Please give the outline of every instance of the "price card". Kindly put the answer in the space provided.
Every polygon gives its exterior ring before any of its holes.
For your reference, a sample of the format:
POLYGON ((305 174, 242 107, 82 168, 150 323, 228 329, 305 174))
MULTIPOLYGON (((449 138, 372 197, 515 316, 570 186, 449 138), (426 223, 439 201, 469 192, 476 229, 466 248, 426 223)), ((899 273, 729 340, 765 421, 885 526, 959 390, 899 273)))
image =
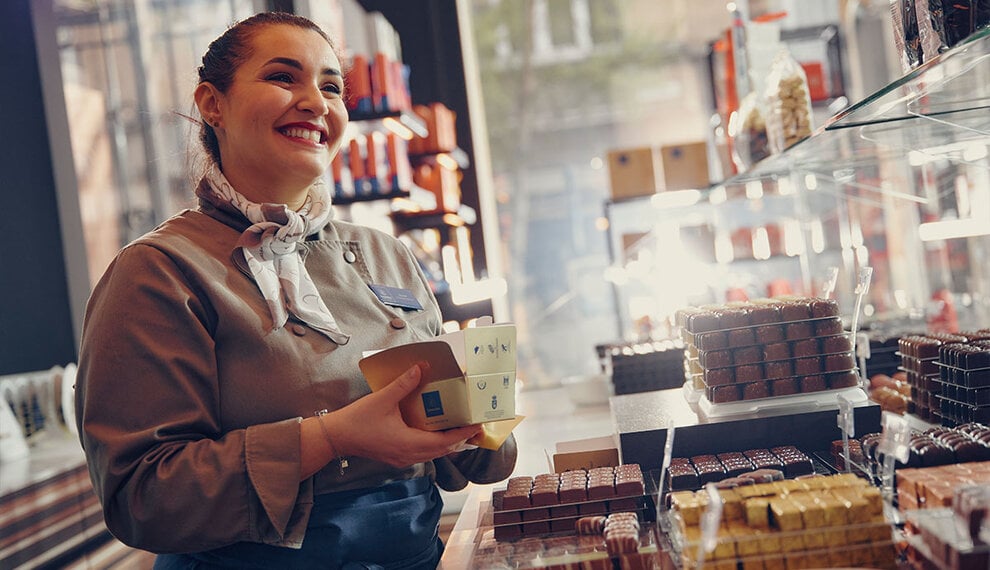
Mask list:
POLYGON ((857 286, 855 290, 856 297, 855 306, 852 316, 851 329, 854 355, 855 353, 857 341, 858 324, 864 298, 869 290, 870 283, 872 278, 873 271, 872 267, 867 266, 861 268, 859 272, 857 286))
POLYGON ((900 415, 884 411, 882 415, 882 430, 881 439, 878 446, 878 452, 883 455, 883 461, 881 475, 881 490, 888 502, 893 496, 895 461, 907 463, 910 451, 909 447, 911 434, 911 429, 906 419, 900 415))
POLYGON ((834 291, 838 275, 838 267, 832 266, 826 270, 826 275, 822 285, 822 289, 820 294, 822 298, 830 298, 833 291, 834 291))
POLYGON ((665 516, 666 507, 664 496, 664 483, 667 478, 669 468, 671 463, 675 432, 674 421, 670 419, 667 424, 666 437, 659 479, 657 485, 658 493, 656 503, 657 516, 656 519, 661 531, 665 533, 669 532, 669 519, 665 516))
POLYGON ((842 435, 844 466, 844 471, 849 473, 851 464, 849 441, 851 437, 855 437, 855 424, 853 403, 841 394, 837 397, 839 408, 837 423, 842 435))
POLYGON ((707 553, 714 551, 717 545, 718 539, 718 531, 721 523, 723 506, 721 496, 713 483, 707 483, 704 490, 708 497, 708 503, 700 521, 701 535, 701 539, 698 546, 696 567, 700 567, 705 559, 707 553))

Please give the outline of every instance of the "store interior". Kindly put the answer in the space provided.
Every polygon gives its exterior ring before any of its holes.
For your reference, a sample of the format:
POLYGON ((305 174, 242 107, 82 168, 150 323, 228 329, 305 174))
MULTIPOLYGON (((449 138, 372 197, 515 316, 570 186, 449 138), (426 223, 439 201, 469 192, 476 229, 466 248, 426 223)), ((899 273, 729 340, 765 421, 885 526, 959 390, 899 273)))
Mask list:
POLYGON ((336 217, 387 231, 409 246, 430 284, 450 333, 489 317, 516 327, 514 411, 519 455, 513 479, 634 463, 643 471, 643 489, 626 506, 639 514, 638 548, 624 553, 573 541, 577 516, 504 508, 506 481, 445 494, 443 532, 449 541, 442 568, 686 568, 699 565, 689 522, 706 491, 697 480, 677 488, 677 461, 714 455, 795 446, 820 477, 840 477, 856 470, 884 511, 863 524, 878 536, 850 548, 808 544, 787 555, 720 551, 717 537, 697 549, 717 568, 803 568, 817 552, 832 552, 829 565, 924 568, 990 567, 990 523, 979 533, 990 504, 989 462, 918 460, 920 448, 954 449, 947 441, 962 438, 990 456, 990 443, 974 425, 990 425, 990 213, 990 40, 988 3, 909 0, 668 0, 520 0, 10 0, 0 8, 0 38, 13 80, 0 96, 7 133, 0 159, 7 199, 0 312, 0 568, 150 568, 151 556, 128 548, 109 535, 90 485, 70 403, 82 321, 89 293, 118 250, 195 201, 191 189, 202 161, 196 148, 195 67, 208 42, 234 22, 263 10, 286 10, 308 17, 328 31, 348 73, 349 139, 328 174, 336 217), (912 483, 940 477, 977 489, 968 508, 929 489, 929 507, 895 489, 894 471, 912 483), (949 539, 931 521, 954 508, 970 516, 974 531, 949 539), (789 350, 785 359, 768 356, 771 345, 789 350), (945 463, 970 468, 964 480, 945 463), (874 433, 883 453, 867 451, 874 433), (657 489, 682 491, 677 501, 657 489))

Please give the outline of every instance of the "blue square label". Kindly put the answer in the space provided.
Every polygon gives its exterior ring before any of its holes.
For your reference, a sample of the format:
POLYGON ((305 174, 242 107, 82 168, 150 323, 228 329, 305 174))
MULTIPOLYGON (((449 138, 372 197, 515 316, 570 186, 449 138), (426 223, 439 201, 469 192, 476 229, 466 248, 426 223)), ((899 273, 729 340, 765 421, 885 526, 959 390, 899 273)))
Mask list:
POLYGON ((425 411, 426 417, 434 417, 443 415, 444 413, 443 407, 439 391, 423 392, 422 395, 422 399, 425 411))

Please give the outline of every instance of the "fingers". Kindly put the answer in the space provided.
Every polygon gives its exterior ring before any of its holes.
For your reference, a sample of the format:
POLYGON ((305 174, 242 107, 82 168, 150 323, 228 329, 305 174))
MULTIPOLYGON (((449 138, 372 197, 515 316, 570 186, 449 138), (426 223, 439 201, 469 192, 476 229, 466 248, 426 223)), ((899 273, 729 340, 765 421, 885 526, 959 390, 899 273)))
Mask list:
POLYGON ((422 376, 422 371, 419 364, 415 364, 379 392, 397 403, 418 387, 422 376))

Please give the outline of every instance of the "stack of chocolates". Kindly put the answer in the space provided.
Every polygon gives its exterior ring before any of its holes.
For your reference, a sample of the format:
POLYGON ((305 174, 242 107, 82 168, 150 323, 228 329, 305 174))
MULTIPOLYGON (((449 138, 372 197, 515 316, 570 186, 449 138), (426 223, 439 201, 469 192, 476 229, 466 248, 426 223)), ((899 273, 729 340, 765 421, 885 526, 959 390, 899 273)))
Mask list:
MULTIPOLYGON (((990 460, 990 428, 980 423, 969 423, 952 428, 943 426, 931 428, 923 432, 912 433, 909 442, 909 454, 907 463, 896 462, 897 467, 918 468, 990 460)), ((885 460, 879 449, 882 434, 874 433, 863 436, 860 441, 864 458, 878 473, 885 460)))
POLYGON ((943 425, 955 425, 970 422, 990 422, 990 340, 981 336, 990 337, 990 330, 961 334, 972 340, 968 344, 960 343, 943 344, 939 348, 939 374, 937 384, 938 409, 941 416, 943 425))
POLYGON ((534 477, 522 476, 509 479, 505 490, 493 492, 493 521, 496 539, 509 540, 525 536, 542 535, 574 531, 575 521, 582 516, 620 511, 634 511, 645 506, 645 483, 639 464, 624 464, 613 467, 600 467, 591 469, 539 474, 534 477))
POLYGON ((858 386, 858 378, 850 337, 844 330, 836 301, 829 299, 807 298, 778 298, 678 310, 676 317, 686 344, 686 367, 695 387, 705 391, 705 397, 713 404, 791 395, 858 386))
POLYGON ((936 397, 939 391, 937 383, 939 376, 939 347, 944 344, 953 343, 966 343, 967 337, 944 333, 931 333, 924 335, 912 335, 901 337, 898 342, 902 368, 907 372, 907 381, 911 389, 911 400, 907 411, 927 421, 937 421, 941 419, 940 405, 936 397))
POLYGON ((898 469, 895 476, 898 508, 903 512, 917 509, 951 507, 955 491, 966 486, 990 486, 990 462, 972 462, 919 468, 908 468, 898 469))
POLYGON ((637 538, 639 550, 615 555, 610 554, 604 539, 604 523, 599 530, 590 534, 573 534, 541 538, 523 538, 513 542, 496 541, 491 533, 483 533, 470 561, 465 567, 474 570, 504 570, 517 568, 559 570, 658 570, 663 567, 658 552, 660 548, 653 533, 646 524, 637 538))
POLYGON ((814 473, 814 466, 810 457, 793 446, 780 446, 769 449, 753 449, 742 452, 728 452, 715 455, 699 455, 688 458, 672 458, 668 473, 668 488, 672 491, 697 489, 709 483, 715 483, 717 487, 726 489, 798 477, 814 473))

